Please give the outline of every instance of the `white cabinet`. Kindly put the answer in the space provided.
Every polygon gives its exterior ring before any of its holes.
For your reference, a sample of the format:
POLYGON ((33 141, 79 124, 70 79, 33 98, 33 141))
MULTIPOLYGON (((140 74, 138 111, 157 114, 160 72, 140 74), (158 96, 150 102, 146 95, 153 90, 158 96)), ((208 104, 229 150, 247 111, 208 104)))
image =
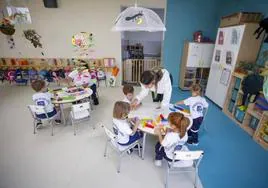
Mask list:
POLYGON ((214 44, 208 43, 207 43, 206 43, 185 42, 184 47, 182 59, 180 66, 180 78, 179 82, 180 84, 180 88, 184 90, 188 90, 191 86, 192 84, 196 83, 200 83, 203 87, 205 90, 206 86, 207 80, 213 54, 214 44))
POLYGON ((186 66, 189 67, 210 67, 213 54, 214 44, 204 43, 199 43, 189 42, 188 53, 187 61, 186 66))
POLYGON ((261 40, 256 40, 253 34, 255 30, 258 26, 257 24, 245 24, 243 25, 221 28, 218 29, 217 37, 214 50, 208 81, 206 91, 206 96, 210 99, 220 107, 223 107, 232 74, 235 68, 241 60, 242 61, 252 62, 256 61, 257 55, 260 48, 261 40))

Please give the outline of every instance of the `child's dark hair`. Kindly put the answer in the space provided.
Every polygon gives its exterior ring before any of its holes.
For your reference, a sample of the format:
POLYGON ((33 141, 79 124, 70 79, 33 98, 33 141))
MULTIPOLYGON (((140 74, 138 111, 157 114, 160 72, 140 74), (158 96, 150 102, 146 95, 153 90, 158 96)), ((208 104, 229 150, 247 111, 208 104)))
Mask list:
POLYGON ((124 85, 123 87, 123 91, 124 95, 127 95, 128 93, 132 93, 133 95, 134 91, 134 87, 130 85, 124 85))
POLYGON ((191 91, 197 93, 199 94, 197 95, 201 95, 202 89, 200 85, 198 84, 193 84, 191 87, 191 91))
POLYGON ((176 126, 178 128, 180 136, 180 138, 183 138, 185 136, 187 129, 188 125, 189 127, 190 121, 190 120, 181 113, 177 112, 171 112, 168 117, 168 121, 172 124, 176 126))
POLYGON ((34 80, 36 81, 32 82, 31 86, 33 89, 34 90, 37 92, 41 91, 45 86, 46 84, 44 80, 34 80))
POLYGON ((161 79, 163 77, 163 73, 161 68, 156 68, 156 69, 144 71, 141 76, 141 80, 140 80, 142 84, 146 85, 150 84, 154 81, 155 81, 155 85, 157 85, 157 84, 161 79))
POLYGON ((117 101, 114 105, 113 113, 113 117, 117 119, 123 119, 123 117, 128 115, 130 111, 130 104, 122 101, 117 101))

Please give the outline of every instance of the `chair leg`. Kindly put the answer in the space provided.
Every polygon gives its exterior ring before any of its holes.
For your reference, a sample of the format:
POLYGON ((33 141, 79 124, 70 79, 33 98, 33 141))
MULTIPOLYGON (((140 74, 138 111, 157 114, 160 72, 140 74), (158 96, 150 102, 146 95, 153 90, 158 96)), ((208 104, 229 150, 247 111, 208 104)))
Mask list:
POLYGON ((104 157, 106 157, 107 153, 107 148, 109 140, 107 140, 105 146, 104 153, 104 157))
POLYGON ((197 176, 198 172, 196 168, 195 173, 194 184, 194 188, 197 188, 197 176))
POLYGON ((169 188, 168 187, 169 173, 169 168, 168 170, 169 167, 167 166, 166 174, 165 179, 165 188, 169 188))
POLYGON ((36 134, 36 121, 33 121, 34 130, 33 134, 36 134))
POLYGON ((53 133, 54 125, 54 120, 50 122, 51 128, 51 132, 52 130, 51 135, 52 136, 54 136, 54 131, 53 133))
POLYGON ((74 131, 74 136, 76 136, 76 125, 74 123, 72 118, 71 117, 71 121, 74 131))
POLYGON ((140 158, 141 156, 140 143, 138 143, 138 154, 140 158))
POLYGON ((121 167, 121 162, 122 154, 119 154, 118 159, 118 161, 117 172, 120 173, 121 167))

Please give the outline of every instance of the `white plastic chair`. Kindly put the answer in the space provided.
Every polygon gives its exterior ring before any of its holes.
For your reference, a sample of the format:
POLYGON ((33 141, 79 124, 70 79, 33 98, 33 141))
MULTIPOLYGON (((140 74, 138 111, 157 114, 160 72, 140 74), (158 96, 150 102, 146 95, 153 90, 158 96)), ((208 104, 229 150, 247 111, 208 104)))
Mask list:
MULTIPOLYGON (((83 103, 72 105, 72 108, 70 114, 72 125, 74 129, 74 135, 76 135, 76 131, 78 128, 77 124, 83 121, 88 120, 89 120, 90 116, 90 113, 91 107, 89 102, 84 102, 86 103, 83 103)), ((95 129, 94 125, 93 124, 93 129, 95 129)))
POLYGON ((194 172, 195 173, 194 180, 194 186, 195 188, 197 187, 198 169, 198 168, 203 156, 203 151, 199 150, 200 151, 189 151, 187 147, 185 146, 183 146, 181 150, 175 150, 174 153, 173 157, 172 162, 168 162, 167 167, 165 182, 165 188, 168 188, 169 182, 169 177, 171 173, 194 172))
POLYGON ((118 156, 118 161, 117 172, 120 173, 121 165, 121 160, 124 155, 131 149, 132 149, 136 146, 138 146, 138 151, 140 158, 141 156, 140 144, 139 140, 138 140, 131 144, 127 146, 123 146, 118 144, 117 139, 117 135, 116 135, 108 129, 105 126, 104 129, 107 137, 107 141, 105 146, 104 157, 106 157, 107 153, 108 144, 117 152, 118 156))
POLYGON ((55 121, 56 117, 58 116, 59 112, 57 112, 54 116, 50 117, 49 117, 47 112, 44 106, 30 105, 28 105, 28 109, 29 109, 34 120, 33 122, 34 128, 34 134, 36 134, 37 127, 37 123, 41 121, 41 120, 45 120, 49 122, 48 123, 51 127, 51 136, 55 135, 54 134, 53 132, 53 128, 55 121), (46 118, 42 118, 42 119, 37 117, 36 114, 45 114, 46 118))

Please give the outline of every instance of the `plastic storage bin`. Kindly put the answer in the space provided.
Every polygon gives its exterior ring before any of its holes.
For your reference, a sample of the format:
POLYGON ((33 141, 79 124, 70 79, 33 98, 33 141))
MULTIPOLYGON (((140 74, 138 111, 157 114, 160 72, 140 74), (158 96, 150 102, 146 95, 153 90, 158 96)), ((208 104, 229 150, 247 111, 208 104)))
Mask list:
POLYGON ((241 82, 241 79, 240 78, 236 78, 234 88, 238 90, 239 90, 241 82))
POLYGON ((232 113, 233 111, 234 106, 235 102, 234 101, 230 101, 228 108, 229 112, 232 113))
POLYGON ((259 120, 257 118, 253 117, 250 119, 249 127, 253 129, 254 130, 256 130, 258 126, 259 122, 259 120))
POLYGON ((244 119, 245 113, 245 112, 241 110, 237 107, 236 106, 235 114, 235 118, 238 122, 242 123, 244 119))

